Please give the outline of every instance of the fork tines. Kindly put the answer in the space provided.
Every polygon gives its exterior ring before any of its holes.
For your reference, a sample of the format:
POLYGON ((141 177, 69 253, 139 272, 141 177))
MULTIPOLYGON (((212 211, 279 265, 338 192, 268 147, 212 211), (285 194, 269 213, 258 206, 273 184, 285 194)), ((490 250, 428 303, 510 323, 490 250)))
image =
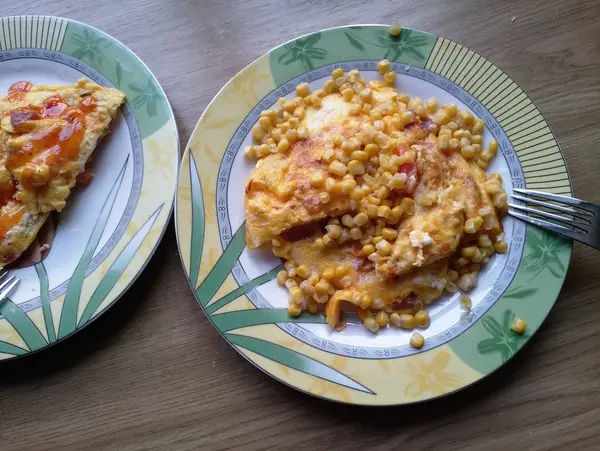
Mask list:
POLYGON ((513 216, 527 222, 582 242, 597 248, 600 246, 600 225, 598 224, 600 212, 600 207, 594 204, 570 197, 536 191, 520 189, 513 189, 517 194, 511 195, 514 199, 539 208, 535 208, 509 203, 509 207, 514 210, 508 212, 513 216), (537 199, 547 200, 545 202, 537 199))
MULTIPOLYGON (((10 296, 17 284, 19 283, 20 279, 17 279, 14 275, 0 283, 0 303, 10 296)), ((3 269, 0 273, 0 280, 2 280, 9 272, 3 269)))

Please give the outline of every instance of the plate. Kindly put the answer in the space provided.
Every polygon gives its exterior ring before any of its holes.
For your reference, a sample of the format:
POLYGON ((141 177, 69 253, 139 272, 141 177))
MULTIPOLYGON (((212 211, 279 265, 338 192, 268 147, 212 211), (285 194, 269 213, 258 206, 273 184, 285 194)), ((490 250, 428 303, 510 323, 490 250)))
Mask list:
POLYGON ((251 142, 250 130, 263 110, 272 107, 279 97, 295 97, 294 88, 299 82, 308 82, 312 88, 322 87, 334 68, 359 69, 366 79, 377 78, 377 62, 385 57, 392 62, 400 91, 426 99, 434 95, 441 104, 454 103, 486 121, 484 141, 497 140, 501 151, 489 171, 501 173, 507 193, 518 187, 571 195, 571 185, 562 153, 550 128, 531 100, 508 75, 477 53, 455 42, 416 30, 403 29, 398 38, 389 35, 387 26, 371 25, 334 28, 298 38, 276 48, 247 66, 227 83, 204 112, 188 144, 180 170, 176 203, 176 229, 182 264, 199 303, 214 326, 235 349, 257 367, 287 385, 316 396, 345 403, 372 405, 397 405, 434 398, 461 389, 485 377, 511 358, 540 326, 558 296, 570 259, 572 244, 509 217, 503 221, 510 251, 494 257, 480 275, 478 288, 470 293, 474 306, 469 314, 461 313, 457 294, 443 298, 431 307, 432 326, 424 332, 425 346, 419 351, 409 345, 410 332, 390 328, 373 335, 361 326, 349 326, 341 332, 330 331, 319 315, 305 315, 293 320, 287 313, 287 292, 273 280, 282 263, 268 251, 250 251, 246 248, 243 204, 245 183, 254 165, 244 158, 243 148, 251 142), (515 316, 527 321, 527 333, 519 336, 509 329, 515 316))
POLYGON ((63 18, 40 16, 20 16, 0 19, 0 92, 6 93, 13 81, 28 80, 34 84, 72 84, 84 76, 101 85, 115 87, 126 93, 128 100, 110 126, 111 133, 99 144, 92 167, 95 177, 91 184, 83 189, 76 188, 68 199, 66 208, 59 214, 53 214, 38 236, 38 246, 10 270, 21 281, 11 297, 0 305, 0 359, 7 359, 37 351, 69 336, 96 318, 122 295, 145 267, 162 236, 171 214, 176 185, 179 162, 178 135, 172 111, 165 95, 152 73, 134 53, 117 40, 90 26, 63 18), (39 251, 42 244, 51 245, 49 251, 39 251))

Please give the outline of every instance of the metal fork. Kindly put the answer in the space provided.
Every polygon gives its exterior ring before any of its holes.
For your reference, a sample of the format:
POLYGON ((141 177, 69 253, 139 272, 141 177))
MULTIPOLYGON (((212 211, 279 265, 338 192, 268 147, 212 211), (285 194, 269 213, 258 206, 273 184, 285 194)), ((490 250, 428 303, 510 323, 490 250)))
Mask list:
MULTIPOLYGON (((16 287, 20 280, 13 275, 7 279, 0 283, 0 305, 9 297, 16 287)), ((6 270, 0 270, 0 281, 6 277, 10 272, 6 270)))
POLYGON ((570 197, 523 189, 514 189, 515 192, 523 195, 512 194, 513 199, 552 211, 552 212, 515 204, 509 202, 509 214, 524 221, 561 235, 578 241, 600 250, 600 206, 595 204, 570 197), (548 200, 552 202, 544 202, 538 199, 548 200), (528 213, 535 216, 530 216, 521 212, 528 213))

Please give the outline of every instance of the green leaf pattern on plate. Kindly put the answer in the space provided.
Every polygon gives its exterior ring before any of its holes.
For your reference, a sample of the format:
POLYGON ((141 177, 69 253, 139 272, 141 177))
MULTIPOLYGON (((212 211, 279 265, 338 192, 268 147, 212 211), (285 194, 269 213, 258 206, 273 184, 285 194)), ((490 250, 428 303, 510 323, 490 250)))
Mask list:
POLYGON ((133 83, 128 86, 136 95, 131 99, 132 105, 136 108, 140 108, 145 105, 148 116, 153 117, 157 115, 157 104, 161 97, 155 85, 154 81, 149 77, 144 87, 140 86, 133 83))
POLYGON ((337 64, 347 61, 354 61, 380 59, 388 58, 392 61, 402 62, 417 67, 423 67, 437 37, 417 30, 403 29, 399 37, 394 37, 389 34, 387 27, 379 26, 335 28, 308 35, 283 45, 273 50, 270 56, 272 74, 276 84, 280 85, 299 75, 316 68, 330 64, 337 64))
POLYGON ((478 342, 477 349, 480 354, 484 354, 497 353, 501 355, 503 364, 516 352, 529 337, 529 334, 518 334, 511 330, 510 328, 515 318, 515 314, 511 309, 507 309, 503 314, 501 324, 493 316, 486 316, 481 320, 483 326, 492 337, 478 342))
POLYGON ((503 296, 509 298, 524 299, 538 292, 538 288, 528 286, 537 277, 542 274, 548 274, 554 278, 561 278, 565 276, 566 269, 563 261, 565 252, 569 252, 571 247, 569 241, 537 228, 528 228, 526 244, 526 253, 521 263, 523 271, 529 275, 526 279, 510 288, 503 296))
POLYGON ((71 42, 75 48, 73 49, 72 54, 75 57, 92 65, 101 65, 104 61, 104 52, 111 44, 110 40, 99 37, 91 32, 88 28, 83 28, 82 33, 73 33, 71 36, 71 42))
MULTIPOLYGON (((25 21, 31 18, 17 17, 6 26, 5 22, 0 23, 0 34, 16 43, 15 35, 20 32, 23 43, 27 39, 44 43, 41 47, 74 57, 66 60, 58 55, 62 62, 70 65, 74 71, 82 71, 92 78, 101 82, 103 76, 126 93, 135 112, 134 117, 142 135, 131 137, 136 139, 148 137, 173 120, 167 101, 156 81, 143 62, 122 44, 104 33, 87 25, 65 19, 50 18, 39 16, 44 23, 53 24, 43 29, 22 26, 25 21), (59 38, 59 25, 64 24, 63 35, 59 38), (25 36, 25 33, 44 33, 40 36, 25 36), (95 72, 84 69, 82 62, 90 66, 95 72), (21 22, 21 28, 13 25, 21 22)), ((35 266, 40 286, 40 296, 43 325, 37 323, 17 305, 8 298, 0 303, 1 320, 8 322, 25 343, 26 348, 0 340, 0 353, 14 356, 23 355, 42 348, 65 337, 81 327, 97 313, 105 299, 135 256, 137 250, 148 234, 164 205, 160 205, 123 249, 97 287, 78 322, 77 318, 81 294, 88 267, 99 240, 103 233, 114 199, 111 193, 107 202, 101 212, 86 249, 71 279, 60 311, 57 331, 54 324, 49 291, 52 285, 44 264, 40 261, 35 266)), ((116 195, 124 174, 122 170, 112 191, 116 195)))
POLYGON ((284 46, 286 50, 285 53, 281 54, 278 59, 278 62, 284 65, 288 65, 296 61, 301 61, 306 72, 312 70, 316 67, 315 62, 324 59, 327 52, 323 49, 315 46, 321 38, 321 33, 315 33, 304 38, 301 38, 289 43, 284 46))

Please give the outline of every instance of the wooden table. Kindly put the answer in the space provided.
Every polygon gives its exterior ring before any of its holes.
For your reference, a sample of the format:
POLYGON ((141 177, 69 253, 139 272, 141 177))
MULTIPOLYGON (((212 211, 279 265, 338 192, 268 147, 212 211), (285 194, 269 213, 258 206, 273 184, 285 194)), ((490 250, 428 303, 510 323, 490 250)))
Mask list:
MULTIPOLYGON (((302 449, 386 449, 395 448, 461 450, 524 449, 600 449, 600 298, 600 254, 577 245, 562 294, 541 331, 509 364, 478 385, 444 399, 410 407, 369 409, 345 406, 315 399, 286 387, 252 367, 230 347, 207 322, 184 278, 171 225, 149 267, 125 297, 99 320, 69 340, 39 354, 0 366, 0 450, 93 450, 302 449)), ((341 3, 292 0, 271 3, 256 1, 133 0, 126 2, 90 0, 1 1, 0 15, 45 14, 74 18, 102 29, 132 48, 156 74, 172 103, 179 126, 182 150, 203 109, 226 81, 248 63, 280 43, 301 34, 341 24, 396 22, 444 36, 478 51, 511 75, 537 104, 561 141, 577 196, 600 203, 600 89, 600 0, 508 1, 504 0, 439 2, 425 1, 364 2, 349 0, 341 3)))

